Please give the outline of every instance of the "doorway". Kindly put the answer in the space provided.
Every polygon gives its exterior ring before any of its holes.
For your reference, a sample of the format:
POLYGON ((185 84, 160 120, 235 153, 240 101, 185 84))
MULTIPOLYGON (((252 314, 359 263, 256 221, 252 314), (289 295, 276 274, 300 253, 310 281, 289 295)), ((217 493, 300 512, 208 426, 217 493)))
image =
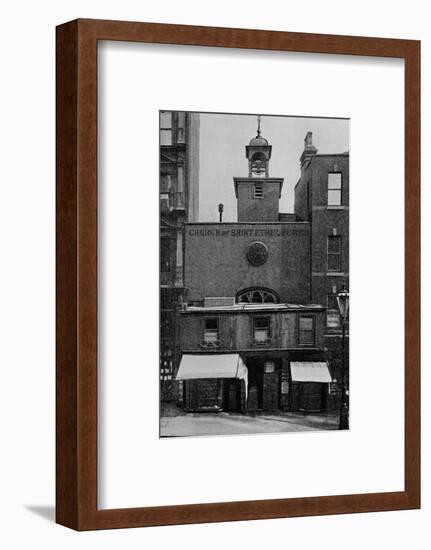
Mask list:
POLYGON ((253 358, 247 360, 248 376, 248 410, 258 410, 263 408, 263 360, 253 358))
POLYGON ((263 357, 247 359, 246 363, 248 370, 248 410, 258 410, 273 411, 280 409, 280 372, 281 362, 279 358, 274 359, 270 359, 263 357))
POLYGON ((224 382, 223 409, 228 412, 239 412, 241 408, 241 380, 237 379, 225 379, 224 382))

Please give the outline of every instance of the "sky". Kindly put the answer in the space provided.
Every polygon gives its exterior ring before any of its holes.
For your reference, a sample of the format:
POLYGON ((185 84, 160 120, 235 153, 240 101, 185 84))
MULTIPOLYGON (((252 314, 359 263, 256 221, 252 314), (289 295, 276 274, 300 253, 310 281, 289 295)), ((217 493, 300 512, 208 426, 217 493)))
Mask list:
MULTIPOLYGON (((248 177, 248 162, 245 155, 245 147, 257 132, 257 115, 206 114, 202 113, 200 117, 199 184, 199 221, 219 221, 218 204, 224 203, 223 221, 237 221, 233 177, 248 177)), ((309 130, 313 133, 313 143, 317 148, 319 153, 341 153, 349 150, 349 119, 314 118, 287 116, 261 116, 261 135, 267 139, 272 147, 272 154, 269 165, 269 176, 274 177, 283 177, 284 181, 280 205, 280 212, 293 212, 294 204, 293 190, 300 176, 300 167, 299 160, 304 148, 304 137, 309 130)))

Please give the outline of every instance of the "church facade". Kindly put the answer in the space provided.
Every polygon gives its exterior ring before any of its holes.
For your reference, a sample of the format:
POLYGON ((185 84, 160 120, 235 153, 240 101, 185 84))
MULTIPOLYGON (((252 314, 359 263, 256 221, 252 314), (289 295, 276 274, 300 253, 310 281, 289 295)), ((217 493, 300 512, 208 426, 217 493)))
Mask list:
MULTIPOLYGON (((339 226, 333 235, 334 216, 325 218, 314 206, 311 188, 317 190, 320 184, 310 168, 319 156, 311 141, 311 135, 307 134, 303 156, 301 178, 295 189, 295 213, 279 213, 279 204, 284 178, 270 175, 272 147, 261 134, 260 121, 257 134, 244 149, 249 168, 246 176, 233 178, 233 188, 237 201, 237 223, 185 223, 184 228, 184 272, 185 302, 178 313, 177 328, 176 378, 179 385, 179 402, 186 411, 287 411, 324 412, 337 409, 339 396, 334 382, 337 365, 328 348, 328 339, 337 333, 336 315, 328 306, 328 295, 333 295, 335 278, 335 292, 349 267, 326 280, 327 264, 320 275, 317 257, 323 253, 315 243, 320 236, 339 236, 346 228, 339 226), (319 212, 317 231, 314 212, 319 212), (328 328, 328 318, 333 326, 328 328)), ((345 184, 344 176, 344 201, 348 203, 345 184)), ((323 182, 327 177, 319 167, 323 182)), ((344 214, 345 209, 333 210, 344 214)))

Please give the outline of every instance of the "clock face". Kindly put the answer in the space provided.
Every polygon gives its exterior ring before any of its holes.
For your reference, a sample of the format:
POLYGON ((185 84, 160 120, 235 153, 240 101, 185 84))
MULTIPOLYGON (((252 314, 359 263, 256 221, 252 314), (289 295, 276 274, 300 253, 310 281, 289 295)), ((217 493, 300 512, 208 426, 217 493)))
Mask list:
POLYGON ((250 264, 254 266, 258 266, 262 265, 267 261, 268 257, 268 248, 264 243, 256 241, 256 242, 251 243, 247 251, 247 259, 250 264))

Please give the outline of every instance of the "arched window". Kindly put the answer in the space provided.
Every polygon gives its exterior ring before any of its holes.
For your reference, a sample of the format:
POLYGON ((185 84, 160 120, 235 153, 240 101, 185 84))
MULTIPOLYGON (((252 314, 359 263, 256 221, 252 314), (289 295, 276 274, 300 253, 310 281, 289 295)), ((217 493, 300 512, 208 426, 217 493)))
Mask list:
POLYGON ((266 160, 266 159, 265 155, 261 152, 257 152, 253 154, 251 160, 254 161, 260 161, 265 162, 266 160))
POLYGON ((255 152, 251 159, 251 172, 256 175, 261 175, 262 177, 265 175, 266 169, 266 159, 265 155, 261 152, 255 152))
POLYGON ((277 293, 269 289, 261 287, 255 287, 251 288, 244 289, 238 292, 236 298, 236 303, 279 303, 279 298, 277 293))

